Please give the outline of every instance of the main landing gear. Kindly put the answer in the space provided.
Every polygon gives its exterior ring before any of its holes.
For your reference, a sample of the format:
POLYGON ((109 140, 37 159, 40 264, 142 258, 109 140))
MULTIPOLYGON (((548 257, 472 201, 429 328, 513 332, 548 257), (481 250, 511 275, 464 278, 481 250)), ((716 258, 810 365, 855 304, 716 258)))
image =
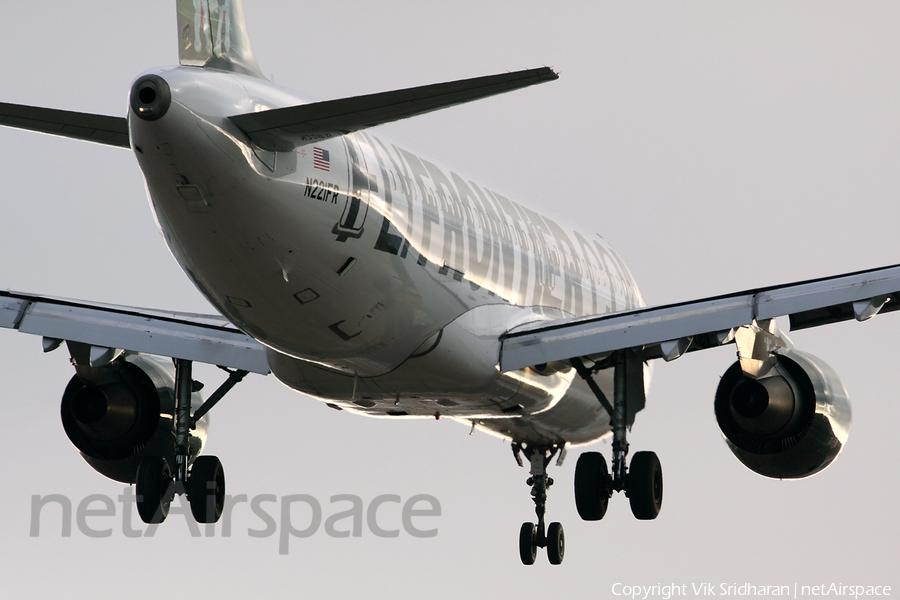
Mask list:
POLYGON ((632 459, 627 474, 622 478, 609 473, 606 461, 601 453, 589 452, 581 455, 576 465, 575 478, 575 497, 577 511, 583 520, 594 521, 602 519, 606 512, 609 499, 614 491, 624 491, 629 500, 633 515, 639 520, 651 520, 656 518, 661 508, 662 500, 662 473, 660 463, 655 452, 636 452, 632 459))
POLYGON ((644 404, 643 363, 628 351, 619 351, 611 357, 614 368, 614 402, 611 406, 593 379, 593 374, 605 365, 595 365, 593 369, 588 369, 578 357, 570 361, 578 373, 587 383, 611 417, 613 433, 613 457, 611 474, 602 453, 588 452, 581 455, 576 465, 575 476, 575 491, 576 507, 582 519, 590 521, 600 520, 605 515, 611 493, 624 491, 629 500, 633 515, 639 520, 651 520, 656 518, 661 509, 663 493, 663 483, 661 466, 655 452, 636 452, 632 458, 630 467, 626 470, 626 459, 629 446, 627 442, 627 428, 633 421, 634 414, 644 404), (636 409, 629 412, 629 403, 636 409))
POLYGON ((190 432, 199 420, 229 391, 247 375, 247 371, 223 369, 230 373, 228 378, 191 417, 191 396, 196 387, 192 377, 192 361, 175 359, 176 420, 174 465, 170 465, 165 457, 153 456, 143 459, 138 466, 136 477, 136 489, 138 513, 145 523, 159 523, 164 522, 175 494, 187 494, 192 514, 198 523, 214 523, 218 521, 224 508, 225 488, 224 469, 216 456, 198 456, 191 461, 190 432))
MULTIPOLYGON (((610 416, 613 432, 613 456, 611 473, 603 454, 588 451, 580 456, 575 468, 575 491, 576 507, 582 519, 590 521, 601 520, 606 513, 609 500, 613 493, 624 491, 629 500, 632 512, 637 519, 650 520, 657 518, 662 505, 663 483, 660 462, 654 452, 638 452, 633 455, 630 466, 626 468, 626 460, 628 452, 627 429, 633 422, 634 415, 644 405, 643 362, 630 351, 619 351, 606 360, 588 369, 579 357, 569 360, 610 416), (614 401, 612 406, 592 377, 600 369, 614 367, 614 401)), ((539 447, 513 442, 512 449, 518 463, 522 466, 521 453, 530 461, 531 475, 527 482, 532 488, 532 495, 538 520, 537 524, 525 522, 520 529, 519 546, 521 561, 527 565, 534 564, 538 547, 546 547, 549 561, 553 564, 560 564, 564 556, 565 542, 562 524, 555 522, 545 528, 544 516, 548 488, 554 482, 546 473, 546 468, 556 453, 560 451, 559 466, 565 457, 565 444, 558 444, 548 447, 539 447)))

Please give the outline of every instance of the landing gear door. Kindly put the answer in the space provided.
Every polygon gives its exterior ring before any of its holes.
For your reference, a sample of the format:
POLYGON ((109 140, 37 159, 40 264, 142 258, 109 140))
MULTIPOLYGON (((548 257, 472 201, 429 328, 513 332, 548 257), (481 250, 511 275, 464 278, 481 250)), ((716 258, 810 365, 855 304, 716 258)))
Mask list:
POLYGON ((364 156, 355 140, 350 136, 345 136, 341 138, 346 148, 350 166, 350 189, 340 221, 334 226, 333 233, 337 235, 337 241, 345 241, 349 238, 358 238, 362 236, 364 223, 366 218, 369 206, 369 194, 378 192, 376 179, 368 172, 364 156))

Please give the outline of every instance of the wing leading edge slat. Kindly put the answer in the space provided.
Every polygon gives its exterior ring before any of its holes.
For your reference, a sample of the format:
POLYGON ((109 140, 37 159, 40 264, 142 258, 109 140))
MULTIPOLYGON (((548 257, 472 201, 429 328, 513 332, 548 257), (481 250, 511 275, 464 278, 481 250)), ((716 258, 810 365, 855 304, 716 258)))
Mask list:
POLYGON ((601 355, 625 349, 637 349, 646 358, 656 358, 665 354, 659 347, 675 340, 693 338, 689 351, 731 342, 730 330, 761 320, 784 316, 790 316, 792 331, 856 318, 862 320, 877 312, 882 313, 900 309, 900 265, 843 275, 759 289, 694 301, 611 314, 529 324, 507 333, 502 340, 501 370, 506 371, 578 357, 601 355), (855 304, 875 300, 875 311, 859 312, 855 304))

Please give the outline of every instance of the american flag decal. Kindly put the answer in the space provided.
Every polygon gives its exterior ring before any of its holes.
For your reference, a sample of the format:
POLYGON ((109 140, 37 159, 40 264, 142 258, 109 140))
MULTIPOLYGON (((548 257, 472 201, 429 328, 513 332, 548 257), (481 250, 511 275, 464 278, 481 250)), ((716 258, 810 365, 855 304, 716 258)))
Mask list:
POLYGON ((330 171, 330 158, 329 151, 318 147, 313 147, 313 162, 315 168, 326 171, 330 171))

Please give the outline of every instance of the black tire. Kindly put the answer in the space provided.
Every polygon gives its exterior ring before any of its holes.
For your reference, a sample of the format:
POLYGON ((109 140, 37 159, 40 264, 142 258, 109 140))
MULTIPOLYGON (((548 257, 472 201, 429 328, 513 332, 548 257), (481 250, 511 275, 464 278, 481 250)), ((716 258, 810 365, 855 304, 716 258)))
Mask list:
POLYGON ((188 480, 187 491, 192 514, 198 523, 214 523, 218 521, 224 509, 225 487, 224 471, 221 463, 216 456, 200 456, 194 460, 188 480))
POLYGON ((537 553, 536 536, 536 526, 532 523, 527 522, 522 524, 520 529, 519 542, 520 557, 524 565, 533 565, 535 561, 537 553))
POLYGON ((609 474, 606 461, 602 454, 595 452, 582 453, 577 462, 574 481, 576 506, 579 516, 585 521, 596 521, 602 519, 607 510, 609 499, 609 474))
POLYGON ((636 452, 631 461, 627 483, 627 490, 632 512, 637 519, 644 520, 651 520, 657 517, 661 508, 663 496, 663 482, 661 466, 657 455, 653 452, 636 452))
POLYGON ((559 565, 563 561, 565 550, 565 540, 563 526, 558 522, 554 522, 549 525, 547 532, 547 550, 549 562, 554 565, 559 565))
POLYGON ((147 457, 140 462, 136 475, 137 508, 142 521, 149 524, 155 524, 162 523, 167 516, 173 495, 173 478, 171 470, 165 458, 161 457, 147 457))

